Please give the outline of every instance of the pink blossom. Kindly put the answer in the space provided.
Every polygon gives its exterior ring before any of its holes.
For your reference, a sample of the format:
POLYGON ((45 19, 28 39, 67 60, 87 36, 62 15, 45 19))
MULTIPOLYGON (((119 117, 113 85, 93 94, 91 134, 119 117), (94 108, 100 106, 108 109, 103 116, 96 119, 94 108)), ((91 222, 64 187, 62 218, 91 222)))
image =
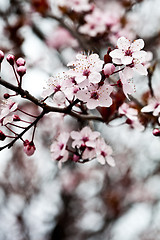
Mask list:
POLYGON ((133 128, 140 129, 138 130, 142 131, 144 130, 144 126, 139 122, 138 115, 138 110, 130 107, 128 104, 124 103, 119 107, 118 111, 121 116, 126 116, 127 118, 126 123, 129 124, 130 127, 133 128))
POLYGON ((72 142, 72 146, 73 148, 78 147, 78 148, 83 147, 88 147, 95 148, 96 146, 96 141, 95 141, 100 135, 100 133, 96 131, 93 131, 90 129, 91 128, 87 126, 83 128, 80 132, 76 131, 72 131, 71 134, 72 139, 74 139, 73 144, 72 142))
POLYGON ((76 84, 75 79, 74 77, 69 76, 64 72, 63 74, 59 74, 56 76, 51 77, 48 79, 47 86, 43 91, 41 96, 44 98, 49 97, 47 96, 52 96, 54 101, 57 102, 58 105, 63 104, 65 103, 66 99, 66 98, 71 101, 72 101, 75 95, 79 89, 78 85, 76 84))
POLYGON ((69 46, 76 47, 78 45, 77 41, 73 38, 67 30, 61 27, 58 27, 47 39, 47 45, 58 50, 61 48, 64 48, 69 46))
POLYGON ((36 149, 34 144, 33 141, 29 142, 29 140, 25 140, 24 143, 24 151, 27 155, 28 156, 29 156, 33 155, 36 149))
POLYGON ((142 63, 145 61, 146 53, 146 52, 141 50, 144 46, 144 41, 141 39, 136 40, 132 43, 130 43, 130 41, 124 37, 120 37, 117 42, 117 45, 118 49, 116 49, 110 52, 110 56, 114 59, 112 59, 115 64, 119 64, 130 65, 132 72, 132 69, 142 75, 147 75, 147 71, 146 67, 144 67, 142 63))
POLYGON ((81 54, 77 54, 76 59, 76 61, 71 62, 66 65, 73 68, 66 73, 69 75, 76 78, 75 79, 75 80, 78 84, 82 82, 87 79, 92 83, 97 83, 101 81, 101 76, 100 72, 102 71, 102 67, 104 63, 104 61, 100 60, 98 54, 92 54, 88 56, 86 55, 81 54))
POLYGON ((96 143, 96 157, 99 163, 101 163, 103 165, 107 162, 110 166, 114 167, 115 166, 115 162, 112 156, 111 157, 113 150, 112 152, 112 148, 108 145, 105 143, 104 139, 100 138, 102 139, 99 138, 96 143))
MULTIPOLYGON (((151 113, 152 111, 153 116, 159 116, 160 110, 160 101, 159 101, 155 98, 153 98, 149 100, 149 104, 142 108, 141 111, 141 112, 146 113, 151 113)), ((158 117, 158 121, 160 124, 160 117, 158 117)))
POLYGON ((75 147, 81 150, 82 152, 82 159, 91 159, 95 158, 96 154, 96 149, 95 151, 96 145, 96 140, 100 135, 100 133, 96 131, 92 131, 89 127, 84 127, 80 132, 76 131, 72 131, 71 134, 72 139, 74 139, 73 144, 72 142, 72 147, 75 148, 75 147))
POLYGON ((84 25, 80 26, 79 31, 80 33, 88 35, 92 37, 96 37, 95 36, 100 33, 104 33, 106 29, 105 22, 104 23, 103 13, 100 9, 96 8, 92 11, 92 13, 85 16, 85 19, 86 23, 84 25))
POLYGON ((86 102, 86 104, 89 109, 93 109, 99 106, 104 107, 108 107, 112 105, 112 99, 110 96, 111 92, 113 91, 113 87, 109 85, 106 83, 105 83, 101 86, 100 86, 97 84, 94 85, 94 84, 89 85, 86 89, 81 89, 83 90, 78 91, 76 95, 78 99, 83 100, 81 101, 86 102))
POLYGON ((67 144, 69 137, 69 133, 65 132, 61 132, 63 133, 60 133, 56 140, 53 142, 50 148, 51 154, 53 160, 57 160, 59 163, 59 168, 63 167, 62 166, 62 163, 67 161, 68 159, 69 154, 67 150, 66 149, 67 144))

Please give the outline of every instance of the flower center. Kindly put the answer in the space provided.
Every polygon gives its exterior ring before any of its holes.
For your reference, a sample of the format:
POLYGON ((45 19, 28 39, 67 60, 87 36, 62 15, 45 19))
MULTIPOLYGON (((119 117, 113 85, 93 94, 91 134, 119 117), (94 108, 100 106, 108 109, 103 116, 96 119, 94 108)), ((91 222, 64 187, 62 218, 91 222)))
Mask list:
POLYGON ((91 70, 87 69, 83 71, 83 76, 84 76, 88 77, 90 73, 90 71, 91 70))
POLYGON ((86 142, 90 139, 89 138, 85 136, 81 139, 85 142, 86 142))
POLYGON ((132 56, 132 51, 129 49, 125 51, 125 56, 132 56))
POLYGON ((99 97, 99 96, 97 92, 95 91, 91 93, 91 98, 95 99, 96 101, 99 97))

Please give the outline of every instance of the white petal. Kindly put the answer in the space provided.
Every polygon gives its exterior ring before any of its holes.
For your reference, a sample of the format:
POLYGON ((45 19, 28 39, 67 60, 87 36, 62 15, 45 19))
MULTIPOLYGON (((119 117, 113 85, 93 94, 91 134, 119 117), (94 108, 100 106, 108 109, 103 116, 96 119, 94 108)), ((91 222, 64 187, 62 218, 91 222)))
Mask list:
POLYGON ((141 111, 141 112, 145 112, 143 113, 148 112, 153 112, 154 108, 155 107, 151 104, 152 105, 148 105, 142 108, 141 111))
POLYGON ((139 51, 144 47, 144 43, 143 39, 138 39, 134 41, 131 45, 130 49, 133 51, 139 51))
POLYGON ((115 162, 115 161, 110 155, 109 158, 108 156, 106 160, 109 165, 113 167, 116 165, 115 162))
POLYGON ((141 63, 146 61, 147 52, 143 51, 137 51, 132 54, 133 58, 139 60, 141 63))
POLYGON ((130 79, 133 78, 133 69, 129 67, 125 67, 125 70, 124 68, 123 73, 126 79, 130 79))
POLYGON ((89 77, 89 82, 95 83, 99 83, 101 80, 101 74, 97 72, 93 72, 89 75, 88 79, 89 77))
POLYGON ((117 42, 117 45, 119 49, 122 49, 127 50, 130 46, 130 41, 124 37, 120 37, 117 42))
POLYGON ((118 65, 121 65, 122 64, 121 59, 115 58, 114 59, 113 57, 112 62, 118 65))
POLYGON ((108 54, 113 58, 120 58, 121 59, 124 55, 123 51, 120 49, 116 49, 112 51, 108 54))
POLYGON ((127 65, 132 63, 133 58, 129 56, 123 56, 123 58, 121 58, 121 60, 122 64, 127 65))
POLYGON ((104 157, 100 155, 100 156, 97 157, 98 162, 103 165, 106 163, 105 158, 104 157))
POLYGON ((141 75, 145 75, 145 77, 148 73, 146 67, 141 64, 135 64, 134 68, 133 69, 141 75))

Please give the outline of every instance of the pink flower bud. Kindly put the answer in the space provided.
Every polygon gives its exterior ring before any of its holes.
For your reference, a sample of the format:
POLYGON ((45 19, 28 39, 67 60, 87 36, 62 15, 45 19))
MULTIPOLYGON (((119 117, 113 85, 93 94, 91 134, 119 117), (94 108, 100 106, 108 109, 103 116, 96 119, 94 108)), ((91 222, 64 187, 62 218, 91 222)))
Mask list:
POLYGON ((113 64, 109 63, 105 64, 105 65, 103 69, 103 72, 106 77, 109 77, 115 70, 115 66, 113 64))
POLYGON ((7 93, 6 93, 2 96, 6 99, 7 99, 11 96, 7 93))
POLYGON ((18 67, 20 66, 24 66, 25 64, 25 60, 24 59, 20 57, 20 58, 17 59, 16 63, 18 67))
POLYGON ((0 140, 3 141, 5 140, 6 136, 0 129, 0 140))
POLYGON ((74 162, 78 162, 80 158, 81 157, 75 154, 73 156, 73 160, 74 162))
POLYGON ((0 50, 0 63, 3 61, 4 57, 4 53, 0 50))
POLYGON ((20 77, 22 77, 26 72, 26 67, 22 66, 20 66, 17 68, 17 72, 20 77))
POLYGON ((31 141, 30 143, 29 140, 25 140, 24 144, 23 142, 24 146, 24 152, 29 156, 33 155, 36 149, 34 143, 31 141))
POLYGON ((7 56, 7 62, 8 60, 9 64, 13 66, 14 65, 15 57, 14 55, 10 54, 7 56))
POLYGON ((153 133, 154 136, 160 136, 160 130, 156 128, 155 128, 152 133, 153 133))
POLYGON ((20 117, 18 115, 14 115, 13 117, 13 121, 21 121, 20 117))

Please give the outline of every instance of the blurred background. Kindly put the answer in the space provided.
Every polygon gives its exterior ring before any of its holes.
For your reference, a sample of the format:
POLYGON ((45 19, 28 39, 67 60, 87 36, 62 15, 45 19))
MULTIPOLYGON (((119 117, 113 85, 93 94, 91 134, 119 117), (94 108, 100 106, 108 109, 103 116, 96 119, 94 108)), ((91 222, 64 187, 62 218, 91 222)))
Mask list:
MULTIPOLYGON (((57 166, 57 162, 52 161, 49 149, 57 128, 62 128, 61 115, 55 113, 54 117, 49 115, 42 120, 36 133, 35 141, 37 150, 33 156, 29 158, 24 154, 21 144, 17 142, 10 150, 6 149, 0 152, 0 240, 136 240, 160 240, 160 140, 152 135, 152 124, 148 124, 145 130, 132 129, 127 125, 121 125, 116 120, 112 124, 96 123, 95 128, 100 131, 107 142, 113 149, 117 167, 102 166, 95 162, 80 164, 71 163, 65 164, 60 171, 57 166)), ((113 1, 97 0, 93 1, 59 0, 0 0, 0 49, 6 54, 11 53, 17 57, 24 57, 26 61, 27 73, 24 78, 23 87, 36 97, 40 98, 46 82, 50 76, 66 70, 66 64, 74 59, 77 52, 96 52, 103 58, 109 47, 114 47, 119 36, 125 36, 132 40, 139 38, 143 38, 145 42, 145 50, 153 52, 153 63, 157 65, 152 73, 153 89, 160 89, 160 70, 159 66, 160 52, 160 0, 121 0, 113 1), (103 15, 103 21, 98 17, 103 15)), ((136 77, 135 82, 136 87, 135 98, 142 102, 141 96, 149 90, 146 77, 136 77)), ((6 81, 16 84, 10 65, 3 60, 1 74, 6 81)), ((20 100, 20 105, 29 112, 37 113, 38 109, 29 102, 20 100)), ((0 86, 0 100, 7 91, 4 87, 0 86)), ((76 120, 67 119, 67 124, 76 125, 76 120)), ((25 137, 31 136, 29 131, 25 137)))

